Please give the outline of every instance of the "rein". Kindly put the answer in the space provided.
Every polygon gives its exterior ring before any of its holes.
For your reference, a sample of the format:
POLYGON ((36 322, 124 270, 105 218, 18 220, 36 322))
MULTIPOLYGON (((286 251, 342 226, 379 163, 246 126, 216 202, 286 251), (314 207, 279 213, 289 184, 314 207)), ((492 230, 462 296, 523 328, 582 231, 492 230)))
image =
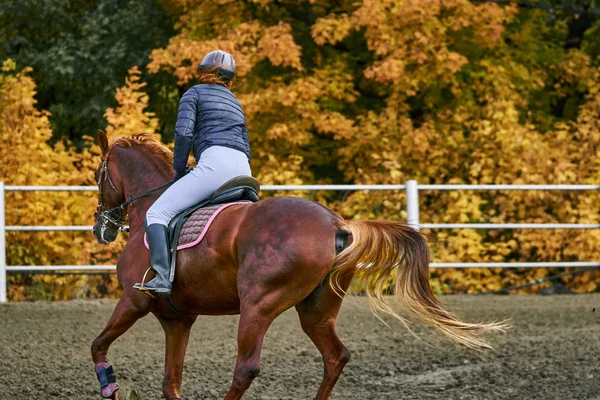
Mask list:
POLYGON ((103 204, 103 188, 102 181, 108 181, 113 191, 122 197, 125 197, 123 193, 117 189, 112 180, 108 168, 108 159, 110 152, 102 159, 99 178, 97 183, 99 188, 99 195, 97 213, 102 222, 102 229, 103 231, 108 223, 112 224, 117 227, 120 232, 129 232, 129 227, 125 225, 126 220, 124 211, 128 206, 132 205, 134 201, 151 195, 159 191, 167 188, 173 184, 173 182, 168 182, 158 187, 137 195, 130 195, 129 199, 124 202, 119 206, 110 209, 106 209, 103 204))
POLYGON ((174 182, 167 182, 167 183, 143 193, 135 196, 131 195, 129 199, 120 205, 119 208, 124 209, 130 205, 136 200, 149 196, 159 191, 167 188, 171 186, 174 182))

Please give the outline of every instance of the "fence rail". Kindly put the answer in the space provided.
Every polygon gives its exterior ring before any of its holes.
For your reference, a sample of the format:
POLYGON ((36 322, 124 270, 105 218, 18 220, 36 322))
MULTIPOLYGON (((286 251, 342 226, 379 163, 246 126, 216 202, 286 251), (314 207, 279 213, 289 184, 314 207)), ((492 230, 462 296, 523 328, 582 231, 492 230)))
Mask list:
MULTIPOLYGON (((600 185, 438 185, 419 185, 415 180, 410 180, 404 185, 261 185, 261 191, 313 191, 322 190, 326 191, 393 190, 401 190, 406 192, 407 223, 417 229, 581 229, 600 229, 600 224, 551 223, 547 224, 533 223, 508 223, 504 224, 476 223, 421 224, 419 214, 419 191, 512 191, 516 190, 571 191, 600 191, 600 185)), ((23 231, 35 232, 52 231, 91 231, 92 226, 5 226, 5 191, 40 191, 93 192, 99 189, 95 186, 6 186, 0 181, 0 303, 6 302, 7 284, 6 273, 34 273, 55 272, 94 273, 113 271, 117 268, 113 265, 83 265, 75 266, 67 265, 45 266, 6 266, 6 232, 23 231)), ((470 268, 479 267, 520 268, 555 267, 600 267, 600 262, 536 262, 454 263, 430 263, 431 268, 470 268)))

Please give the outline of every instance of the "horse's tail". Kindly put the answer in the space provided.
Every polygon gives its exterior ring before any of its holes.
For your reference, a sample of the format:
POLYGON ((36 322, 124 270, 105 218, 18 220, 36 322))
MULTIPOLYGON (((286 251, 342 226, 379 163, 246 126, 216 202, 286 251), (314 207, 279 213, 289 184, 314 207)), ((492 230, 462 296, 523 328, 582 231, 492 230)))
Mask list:
POLYGON ((387 284, 393 276, 392 272, 396 269, 395 288, 395 297, 415 316, 426 323, 438 328, 450 338, 471 348, 491 348, 481 336, 490 332, 505 330, 509 326, 495 322, 474 324, 462 322, 445 309, 433 293, 429 284, 428 270, 430 259, 427 243, 424 237, 419 231, 400 223, 388 221, 343 221, 339 228, 352 234, 352 243, 337 255, 329 280, 331 288, 341 296, 344 291, 340 284, 341 277, 349 273, 354 273, 363 283, 371 310, 377 315, 377 311, 382 311, 391 315, 398 319, 410 330, 405 319, 398 314, 385 300, 384 293, 387 284))

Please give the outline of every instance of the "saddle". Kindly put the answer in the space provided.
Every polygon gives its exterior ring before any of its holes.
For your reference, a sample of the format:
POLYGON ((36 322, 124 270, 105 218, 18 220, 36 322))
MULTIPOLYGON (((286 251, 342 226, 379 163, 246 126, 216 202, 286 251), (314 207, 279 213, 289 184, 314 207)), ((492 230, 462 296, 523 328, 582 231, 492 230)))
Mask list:
POLYGON ((213 194, 206 199, 175 216, 169 224, 169 228, 170 246, 172 250, 171 262, 170 281, 173 282, 177 256, 177 250, 180 239, 180 235, 185 223, 198 211, 202 211, 203 208, 207 208, 205 215, 212 216, 219 207, 211 207, 236 202, 255 202, 259 200, 258 194, 260 187, 259 181, 250 176, 239 176, 230 180, 217 189, 213 194), (210 206, 213 210, 207 210, 210 206))

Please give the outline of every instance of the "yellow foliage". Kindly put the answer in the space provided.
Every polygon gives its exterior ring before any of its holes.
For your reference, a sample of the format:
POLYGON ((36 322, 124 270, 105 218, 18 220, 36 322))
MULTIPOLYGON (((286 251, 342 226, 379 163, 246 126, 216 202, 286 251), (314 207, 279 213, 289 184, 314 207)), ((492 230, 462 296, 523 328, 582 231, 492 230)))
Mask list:
POLYGON ((312 36, 314 40, 318 45, 331 44, 335 44, 345 38, 353 28, 352 21, 346 13, 339 15, 331 15, 318 19, 312 28, 312 36))
MULTIPOLYGON (((563 21, 550 28, 543 13, 530 11, 523 17, 514 3, 506 5, 458 0, 386 0, 283 2, 268 0, 187 0, 176 2, 184 11, 176 25, 178 31, 165 48, 153 50, 148 72, 171 72, 182 86, 192 85, 197 74, 196 66, 207 52, 219 48, 235 55, 241 83, 236 87, 249 125, 253 173, 265 184, 295 184, 321 182, 372 184, 401 184, 412 178, 423 184, 524 184, 597 183, 600 172, 600 73, 597 62, 578 49, 563 50, 543 38, 567 32, 563 21), (558 118, 548 111, 547 96, 555 100, 579 96, 571 118, 558 118)), ((14 63, 8 61, 3 64, 0 132, 2 141, 0 176, 8 183, 31 184, 80 184, 88 182, 97 164, 97 148, 93 145, 78 155, 61 145, 49 146, 48 113, 34 110, 34 84, 25 72, 14 73, 14 63)), ((420 192, 422 223, 532 222, 600 223, 598 192, 518 191, 420 192)), ((446 262, 555 261, 600 260, 599 230, 453 230, 429 232, 435 261, 446 262)), ((90 200, 76 201, 72 195, 10 193, 13 223, 89 223, 90 200)), ((554 274, 554 270, 446 269, 432 271, 433 284, 438 292, 472 292, 497 289, 554 274)), ((159 120, 146 110, 149 100, 137 69, 133 67, 124 86, 117 91, 118 106, 105 112, 111 137, 144 131, 156 133, 159 120)), ((372 191, 340 194, 310 193, 313 198, 328 204, 348 218, 405 220, 405 193, 372 191)), ((13 263, 57 260, 62 246, 77 235, 53 233, 31 246, 15 245, 10 256, 13 263)), ((81 239, 60 262, 74 261, 89 262, 110 258, 109 252, 97 253, 90 241, 81 239)), ((562 280, 578 291, 598 291, 599 276, 587 273, 562 280)), ((25 235, 10 233, 11 244, 25 235)))
MULTIPOLYGON (((3 62, 0 78, 0 156, 0 180, 9 185, 79 185, 92 183, 93 172, 98 165, 90 160, 94 155, 90 149, 78 154, 68 149, 60 142, 53 146, 47 143, 52 137, 48 117, 50 113, 35 109, 35 82, 27 75, 29 68, 15 73, 15 63, 10 60, 3 62)), ((113 255, 106 249, 93 244, 94 239, 91 232, 8 232, 7 237, 7 265, 54 265, 101 264, 113 255)), ((64 192, 6 192, 6 225, 89 225, 96 201, 95 197, 64 192)), ((8 299, 17 300, 34 298, 41 299, 65 299, 78 297, 101 296, 114 292, 117 287, 116 276, 56 275, 32 275, 10 274, 8 299)))
POLYGON ((119 104, 117 108, 108 108, 105 113, 108 124, 106 131, 109 140, 113 140, 120 136, 130 136, 134 134, 145 133, 154 134, 155 139, 160 140, 160 136, 155 133, 158 126, 159 122, 153 113, 145 111, 148 105, 149 100, 149 96, 140 90, 147 84, 139 82, 141 73, 136 65, 128 71, 128 75, 125 86, 117 89, 115 98, 119 104))
POLYGON ((289 66, 302 71, 302 66, 300 62, 301 48, 295 43, 291 33, 291 28, 289 24, 281 22, 279 24, 265 29, 263 35, 258 42, 258 50, 264 57, 268 58, 271 63, 276 66, 289 66))

